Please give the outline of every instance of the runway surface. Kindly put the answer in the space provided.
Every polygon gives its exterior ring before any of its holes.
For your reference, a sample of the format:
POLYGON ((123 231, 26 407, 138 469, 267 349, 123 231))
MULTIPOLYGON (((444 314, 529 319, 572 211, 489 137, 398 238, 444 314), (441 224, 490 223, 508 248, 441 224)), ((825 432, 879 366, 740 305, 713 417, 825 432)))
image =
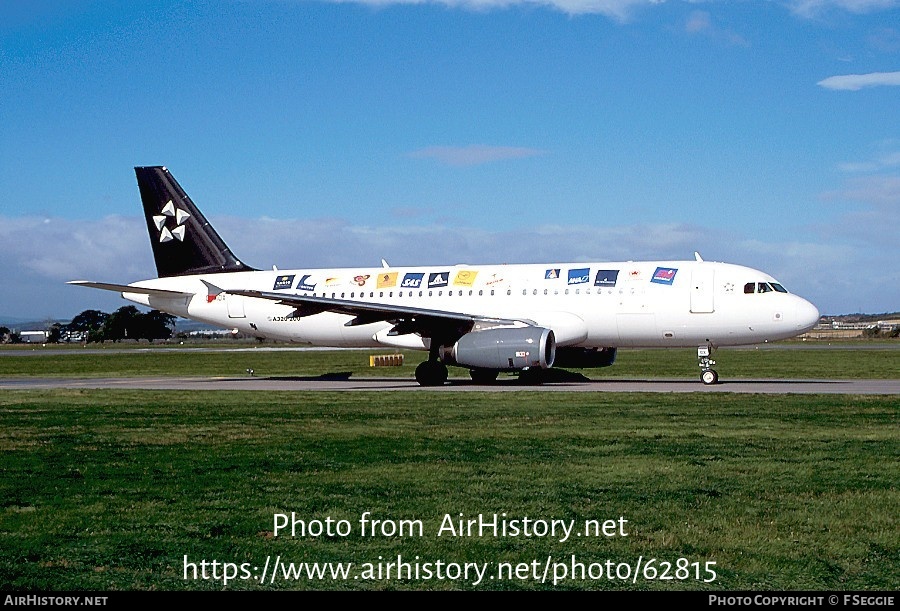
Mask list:
POLYGON ((288 391, 419 391, 446 392, 486 391, 495 392, 620 392, 689 393, 836 394, 859 394, 900 395, 900 380, 809 380, 753 379, 725 380, 708 387, 697 381, 681 379, 618 379, 554 382, 541 385, 525 385, 513 379, 501 380, 491 385, 478 385, 466 379, 451 379, 445 386, 424 388, 411 379, 395 378, 352 378, 346 376, 297 377, 166 377, 71 378, 0 378, 0 389, 103 389, 188 390, 209 391, 213 390, 288 391))

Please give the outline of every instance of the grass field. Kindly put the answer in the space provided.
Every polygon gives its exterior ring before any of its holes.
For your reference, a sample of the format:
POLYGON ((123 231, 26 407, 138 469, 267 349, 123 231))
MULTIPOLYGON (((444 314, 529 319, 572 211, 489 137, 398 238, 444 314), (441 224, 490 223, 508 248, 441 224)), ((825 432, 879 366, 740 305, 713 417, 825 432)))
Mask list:
MULTIPOLYGON (((369 355, 379 351, 346 350, 338 351, 308 351, 248 349, 238 352, 222 350, 187 351, 164 349, 149 352, 138 349, 112 350, 108 353, 82 355, 82 349, 73 347, 60 354, 39 355, 42 348, 37 347, 25 354, 22 350, 8 351, 0 357, 0 377, 35 376, 108 377, 151 375, 244 376, 249 367, 259 376, 317 376, 327 373, 348 372, 355 376, 398 376, 413 379, 415 366, 426 358, 422 352, 405 352, 405 364, 401 367, 369 368, 369 355)), ((714 355, 718 362, 716 368, 722 379, 751 378, 851 379, 862 378, 890 379, 900 377, 900 343, 893 349, 881 349, 860 344, 818 349, 797 349, 770 347, 763 349, 720 349, 714 355)), ((613 366, 599 369, 578 370, 593 379, 616 378, 675 378, 698 379, 699 371, 695 349, 621 349, 613 366)), ((467 377, 467 370, 451 367, 450 376, 467 377)))
MULTIPOLYGON (((896 590, 900 573, 899 402, 896 396, 554 393, 428 393, 157 392, 60 390, 56 391, 3 391, 0 402, 0 589, 56 590, 381 589, 552 589, 896 590), (507 513, 507 519, 573 520, 572 536, 456 536, 441 527, 446 516, 456 519, 507 513), (291 514, 305 521, 346 520, 347 536, 274 536, 274 514, 291 514), (283 578, 287 563, 353 563, 346 578, 283 578), (367 512, 386 527, 407 525, 406 536, 362 536, 360 518, 367 512), (585 520, 615 520, 628 536, 585 536, 585 520), (419 564, 420 574, 384 576, 396 556, 419 564), (572 579, 573 561, 593 573, 572 579), (279 579, 268 581, 277 558, 282 566, 279 579), (221 576, 233 568, 235 577, 225 586, 221 576), (266 584, 239 576, 259 577, 266 568, 266 584), (204 568, 219 579, 201 579, 204 568), (479 582, 475 567, 485 567, 479 582)), ((28 373, 77 375, 108 367, 107 375, 190 373, 248 366, 232 355, 192 357, 189 364, 152 355, 133 363, 121 356, 74 366, 55 357, 28 357, 28 373)), ((350 367, 351 352, 316 366, 305 353, 259 354, 258 368, 295 366, 311 373, 350 367)), ((763 352, 733 353, 726 360, 740 373, 744 355, 759 367, 763 352)), ((623 355, 624 375, 652 375, 623 355)), ((672 362, 686 360, 666 351, 672 362)))

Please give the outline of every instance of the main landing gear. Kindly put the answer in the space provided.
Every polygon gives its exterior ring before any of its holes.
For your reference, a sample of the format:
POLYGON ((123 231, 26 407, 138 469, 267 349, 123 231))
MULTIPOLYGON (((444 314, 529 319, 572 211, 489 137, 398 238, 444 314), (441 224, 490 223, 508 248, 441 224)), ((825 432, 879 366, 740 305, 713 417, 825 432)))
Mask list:
POLYGON ((717 363, 711 357, 712 347, 708 345, 698 347, 697 353, 701 370, 700 380, 706 385, 713 385, 718 383, 718 373, 711 367, 717 363))
POLYGON ((433 340, 429 352, 429 359, 419 364, 416 369, 415 374, 416 381, 422 386, 441 386, 447 381, 448 375, 448 370, 445 364, 439 360, 439 343, 433 340))

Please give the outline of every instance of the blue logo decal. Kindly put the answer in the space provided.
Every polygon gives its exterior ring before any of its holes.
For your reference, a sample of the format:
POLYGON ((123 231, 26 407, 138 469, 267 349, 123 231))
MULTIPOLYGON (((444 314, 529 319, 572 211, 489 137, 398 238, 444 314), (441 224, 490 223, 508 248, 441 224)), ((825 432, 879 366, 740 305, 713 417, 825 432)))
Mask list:
POLYGON ((424 274, 422 273, 408 273, 405 274, 400 286, 403 288, 419 288, 421 284, 424 274))
POLYGON ((559 279, 560 275, 560 271, 559 267, 554 269, 547 269, 545 273, 545 280, 559 279))
POLYGON ((582 268, 578 269, 570 269, 568 272, 568 283, 569 285, 585 283, 589 282, 589 268, 582 268))
POLYGON ((678 268, 669 268, 657 267, 651 279, 651 282, 666 285, 672 285, 678 268))
POLYGON ((273 290, 291 289, 295 276, 296 275, 280 275, 282 276, 277 276, 274 283, 273 290))
POLYGON ((317 283, 310 283, 309 280, 312 276, 310 274, 306 274, 301 277, 297 284, 296 289, 306 291, 314 291, 317 283))
POLYGON ((595 277, 594 285, 604 287, 615 287, 619 270, 598 270, 598 271, 595 277))
POLYGON ((447 286, 449 282, 449 272, 429 273, 428 288, 441 287, 447 286))

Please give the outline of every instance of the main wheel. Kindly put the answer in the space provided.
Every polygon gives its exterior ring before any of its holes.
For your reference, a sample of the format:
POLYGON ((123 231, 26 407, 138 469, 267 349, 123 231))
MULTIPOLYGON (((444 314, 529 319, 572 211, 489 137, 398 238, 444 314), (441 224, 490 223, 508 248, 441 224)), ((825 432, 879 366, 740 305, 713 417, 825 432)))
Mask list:
POLYGON ((442 363, 438 361, 426 361, 419 364, 415 372, 416 381, 422 386, 441 386, 446 382, 448 375, 447 367, 442 363))
POLYGON ((718 383, 718 375, 716 371, 711 369, 707 369, 702 371, 700 378, 702 382, 706 385, 712 385, 718 383))

